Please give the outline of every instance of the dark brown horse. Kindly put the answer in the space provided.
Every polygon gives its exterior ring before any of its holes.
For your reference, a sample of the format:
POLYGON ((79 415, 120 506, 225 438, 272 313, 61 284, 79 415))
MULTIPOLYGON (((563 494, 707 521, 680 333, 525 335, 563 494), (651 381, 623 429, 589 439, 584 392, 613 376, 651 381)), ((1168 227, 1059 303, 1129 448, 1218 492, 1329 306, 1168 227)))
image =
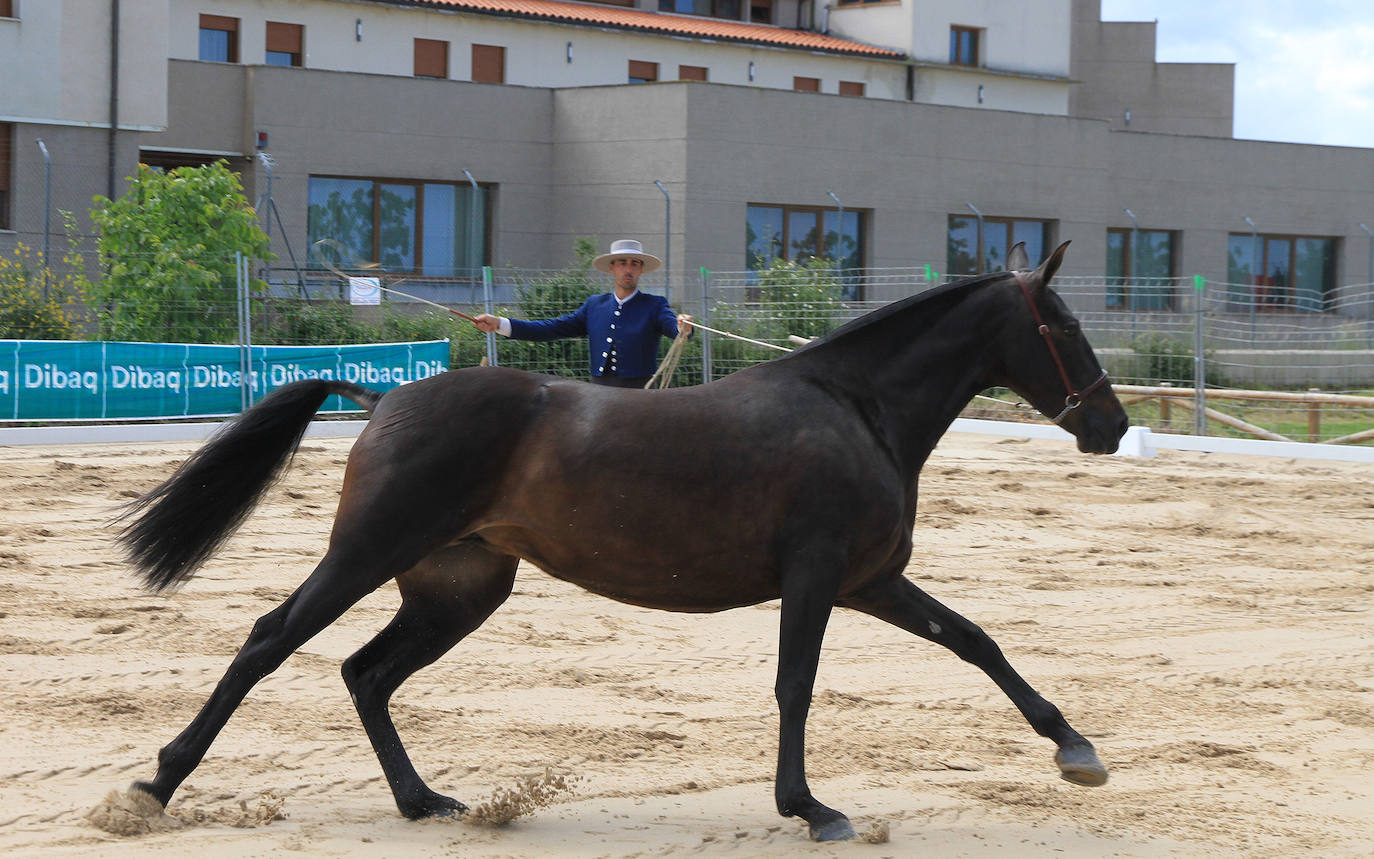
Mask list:
POLYGON ((782 598, 776 695, 781 715, 775 797, 780 814, 805 818, 818 841, 853 837, 848 818, 814 799, 805 780, 803 737, 824 630, 834 605, 865 612, 946 647, 988 674, 1039 733, 1055 743, 1061 775, 1075 784, 1100 785, 1108 777, 1091 744, 1015 672, 984 631, 931 598, 902 575, 911 553, 919 471, 944 431, 975 394, 993 385, 1010 388, 1073 434, 1082 452, 1112 453, 1128 422, 1078 324, 1048 284, 1063 257, 1062 245, 1038 270, 975 277, 888 305, 789 355, 701 387, 630 392, 495 367, 449 372, 380 394, 347 383, 309 380, 286 385, 246 412, 135 505, 121 539, 149 588, 162 590, 184 582, 224 542, 288 463, 313 415, 329 394, 348 396, 373 415, 351 451, 328 550, 315 570, 279 607, 260 618, 200 713, 159 755, 156 777, 134 785, 165 805, 255 683, 279 667, 291 653, 378 587, 395 578, 403 601, 391 624, 343 663, 342 674, 401 812, 407 818, 462 814, 466 806, 429 788, 412 765, 388 713, 389 699, 402 682, 470 634, 508 598, 520 558, 593 592, 634 605, 684 612, 712 612, 782 598))

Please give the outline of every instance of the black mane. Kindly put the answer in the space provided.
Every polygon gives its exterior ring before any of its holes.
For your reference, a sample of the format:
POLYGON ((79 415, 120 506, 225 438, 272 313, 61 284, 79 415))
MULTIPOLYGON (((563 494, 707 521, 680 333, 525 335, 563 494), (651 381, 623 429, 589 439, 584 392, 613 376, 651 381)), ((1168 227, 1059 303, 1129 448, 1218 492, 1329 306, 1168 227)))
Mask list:
POLYGON ((966 278, 940 285, 913 295, 890 303, 849 321, 837 328, 813 341, 810 345, 819 345, 847 336, 872 325, 880 323, 895 315, 903 313, 918 305, 937 300, 957 291, 968 291, 1009 275, 1005 270, 966 278))

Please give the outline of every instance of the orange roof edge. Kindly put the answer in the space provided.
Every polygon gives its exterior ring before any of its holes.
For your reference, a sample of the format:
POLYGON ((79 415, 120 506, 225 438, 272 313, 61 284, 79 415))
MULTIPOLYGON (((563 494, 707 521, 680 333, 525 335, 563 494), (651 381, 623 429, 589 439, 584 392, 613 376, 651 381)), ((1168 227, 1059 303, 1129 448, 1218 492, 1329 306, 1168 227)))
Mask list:
POLYGON ((609 27, 715 40, 734 41, 801 50, 892 60, 906 59, 904 53, 818 33, 729 20, 554 0, 389 0, 396 5, 448 8, 484 14, 609 27))

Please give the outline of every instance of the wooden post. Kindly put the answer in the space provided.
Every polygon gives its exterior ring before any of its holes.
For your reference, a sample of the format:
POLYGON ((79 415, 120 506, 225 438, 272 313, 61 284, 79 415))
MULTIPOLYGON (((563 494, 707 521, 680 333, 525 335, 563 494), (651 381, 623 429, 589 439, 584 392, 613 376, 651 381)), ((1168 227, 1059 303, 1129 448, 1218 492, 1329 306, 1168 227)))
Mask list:
MULTIPOLYGON (((1314 401, 1308 404, 1308 441, 1316 443, 1320 440, 1321 403, 1314 401)), ((1319 388, 1308 388, 1309 392, 1319 392, 1319 388)))
MULTIPOLYGON (((1170 402, 1170 398, 1166 396, 1159 398, 1159 414, 1161 425, 1166 427, 1169 425, 1171 416, 1170 402)), ((1168 382, 1163 382, 1160 387, 1172 387, 1172 383, 1168 382)))

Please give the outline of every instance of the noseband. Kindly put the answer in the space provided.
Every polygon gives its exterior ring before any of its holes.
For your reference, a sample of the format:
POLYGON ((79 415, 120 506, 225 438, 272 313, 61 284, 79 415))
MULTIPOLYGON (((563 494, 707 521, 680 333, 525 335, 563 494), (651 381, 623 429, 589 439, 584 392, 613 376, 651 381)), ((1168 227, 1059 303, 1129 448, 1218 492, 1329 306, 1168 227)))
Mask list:
POLYGON ((1097 378, 1081 391, 1076 391, 1071 382, 1060 354, 1051 336, 1050 331, 1032 297, 1030 290, 1020 272, 1014 270, 1013 274, 1027 301, 1034 319, 1038 326, 1038 331, 1045 342, 1067 392, 1064 408, 1051 420, 1058 425, 1067 414, 1080 406, 1083 400, 1107 382, 1108 374, 1105 367, 1097 378))

